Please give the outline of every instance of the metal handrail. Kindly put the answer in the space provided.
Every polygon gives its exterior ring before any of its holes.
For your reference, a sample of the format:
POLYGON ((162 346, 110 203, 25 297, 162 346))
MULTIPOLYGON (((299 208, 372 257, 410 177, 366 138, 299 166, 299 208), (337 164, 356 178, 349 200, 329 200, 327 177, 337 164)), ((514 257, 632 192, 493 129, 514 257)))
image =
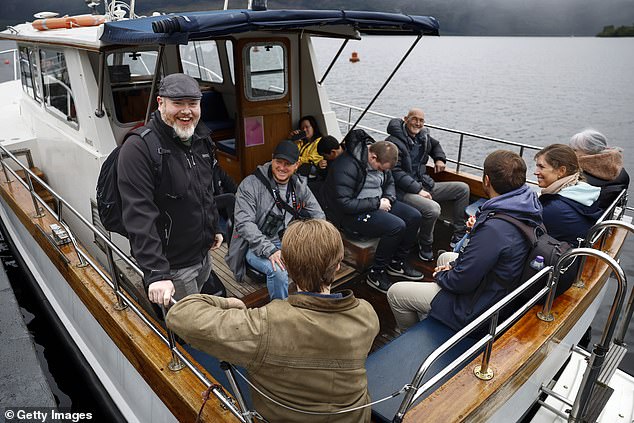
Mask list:
MULTIPOLYGON (((543 288, 525 304, 502 323, 491 328, 490 332, 481 339, 464 353, 427 382, 421 387, 422 381, 427 372, 436 361, 463 339, 467 337, 489 319, 497 320, 500 310, 519 297, 522 293, 542 279, 545 275, 549 275, 549 281, 552 277, 552 266, 547 266, 484 312, 473 321, 455 334, 436 349, 423 361, 411 382, 410 387, 392 421, 397 423, 401 422, 405 414, 416 400, 423 395, 447 375, 455 370, 480 349, 484 347, 490 351, 490 347, 496 336, 508 328, 511 324, 532 307, 550 290, 555 290, 556 286, 549 284, 543 288)), ((488 369, 488 357, 485 353, 479 371, 485 373, 488 369)))
POLYGON ((18 50, 16 47, 15 49, 11 49, 0 51, 0 55, 3 54, 12 53, 13 56, 14 74, 13 80, 17 80, 21 78, 19 78, 18 63, 19 58, 18 55, 18 50))
MULTIPOLYGON (((138 275, 142 277, 143 273, 137 265, 105 235, 77 211, 45 182, 35 174, 12 154, 5 146, 0 144, 0 148, 3 152, 0 156, 0 163, 8 183, 14 182, 7 177, 10 172, 15 179, 29 191, 33 199, 41 204, 48 213, 65 226, 71 235, 67 225, 62 220, 60 214, 55 212, 35 191, 32 183, 28 183, 22 180, 16 172, 5 163, 5 159, 9 158, 25 171, 29 181, 34 180, 51 194, 58 202, 60 212, 62 205, 83 224, 101 241, 107 246, 107 255, 115 254, 138 275)), ((109 275, 103 272, 90 256, 84 252, 75 243, 74 248, 82 264, 82 259, 92 267, 96 272, 113 290, 119 304, 122 303, 141 319, 144 324, 149 327, 170 350, 172 355, 172 362, 167 366, 171 366, 176 361, 180 361, 208 388, 212 386, 211 382, 198 370, 196 366, 179 351, 173 339, 173 334, 169 328, 165 329, 167 336, 144 314, 129 297, 125 289, 120 290, 115 282, 117 270, 112 262, 109 275)), ((214 387, 211 391, 232 414, 242 422, 246 421, 241 413, 227 396, 220 388, 214 387)), ((40 211, 39 207, 34 202, 36 213, 40 211)))
MULTIPOLYGON (((480 349, 485 348, 481 365, 474 370, 479 378, 487 380, 492 378, 492 373, 487 376, 491 348, 495 338, 537 303, 544 294, 548 293, 543 310, 538 314, 549 315, 562 268, 576 256, 593 256, 606 262, 617 275, 618 286, 613 305, 611 309, 601 341, 596 347, 593 353, 594 366, 589 366, 575 403, 577 416, 583 415, 591 389, 598 376, 603 358, 609 347, 617 322, 615 318, 619 313, 623 303, 626 286, 626 277, 622 269, 614 259, 604 252, 589 248, 576 248, 568 251, 562 255, 554 267, 550 266, 546 267, 490 308, 432 352, 420 366, 392 422, 399 423, 415 401, 427 392, 447 375, 454 371, 480 349), (491 320, 490 331, 470 348, 422 386, 421 383, 426 373, 434 362, 489 319, 491 320), (548 284, 501 324, 497 325, 500 310, 511 302, 545 275, 549 275, 548 284)), ((619 226, 634 232, 634 226, 618 221, 605 221, 604 226, 619 226)), ((624 331, 628 328, 624 325, 620 331, 624 331)))
MULTIPOLYGON (((561 262, 567 258, 579 255, 593 256, 606 262, 616 276, 618 284, 614 299, 600 342, 596 344, 589 361, 571 411, 569 421, 579 421, 583 418, 591 397, 593 389, 602 369, 604 360, 618 322, 618 316, 622 307, 625 297, 625 292, 627 288, 627 278, 624 272, 618 263, 614 259, 604 252, 588 248, 580 248, 564 253, 556 266, 555 275, 561 262)), ((634 230, 634 227, 626 224, 626 228, 631 231, 634 230)), ((610 224, 615 224, 609 221, 603 223, 610 224)))
MULTIPOLYGON (((634 312, 634 287, 633 285, 621 324, 620 328, 616 333, 614 343, 618 345, 625 345, 625 336, 634 312)), ((634 233, 634 225, 618 220, 609 220, 595 224, 588 232, 588 238, 592 238, 596 233, 602 233, 609 228, 619 228, 627 230, 631 233, 634 233)))
MULTIPOLYGON (((519 149, 519 155, 523 157, 525 150, 531 150, 538 151, 543 148, 528 144, 492 137, 441 126, 425 123, 426 127, 438 130, 443 132, 456 134, 460 135, 458 150, 456 159, 448 158, 447 161, 456 165, 456 172, 459 172, 461 166, 481 171, 484 169, 479 165, 462 161, 463 154, 462 151, 464 143, 464 137, 469 137, 517 148, 519 149)), ((348 109, 348 119, 344 119, 336 118, 337 122, 347 125, 348 132, 354 123, 351 118, 353 111, 363 112, 365 109, 359 107, 333 100, 329 100, 330 104, 348 109)), ((356 127, 385 136, 389 135, 388 132, 367 126, 360 125, 357 120, 356 127)), ((365 113, 367 114, 386 119, 393 119, 398 117, 370 110, 369 110, 365 113)), ((536 184, 536 182, 531 180, 531 183, 536 184)))

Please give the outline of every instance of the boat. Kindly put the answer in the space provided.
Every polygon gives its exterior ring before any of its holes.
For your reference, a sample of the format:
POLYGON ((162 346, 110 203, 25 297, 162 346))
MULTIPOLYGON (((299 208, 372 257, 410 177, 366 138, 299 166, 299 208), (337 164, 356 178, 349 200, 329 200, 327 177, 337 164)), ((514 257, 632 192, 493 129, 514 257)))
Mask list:
MULTIPOLYGON (((243 373, 181 343, 162 324, 164 310, 157 312, 148 302, 126 239, 103 229, 96 210, 95 187, 101 164, 130 130, 146 121, 154 108, 157 85, 162 75, 181 71, 196 77, 203 91, 201 120, 212 129, 219 163, 237 182, 270 158, 277 141, 284 139, 300 116, 312 113, 326 132, 341 140, 342 129, 365 128, 362 124, 374 101, 357 111, 355 120, 336 114, 333 108, 347 105, 330 101, 323 83, 348 42, 366 34, 413 35, 395 39, 412 43, 405 56, 425 37, 439 35, 439 23, 432 17, 360 11, 268 10, 259 3, 253 9, 179 13, 137 17, 133 5, 114 0, 106 5, 105 22, 89 26, 41 30, 28 23, 8 27, 0 38, 17 42, 15 80, 0 84, 0 153, 0 218, 22 260, 125 421, 149 422, 194 421, 198 416, 208 422, 258 421, 257 410, 251 410, 243 373), (317 37, 341 39, 341 46, 322 75, 318 69, 312 40, 317 37), (200 398, 204 390, 212 394, 207 402, 200 398)), ((560 266, 548 266, 458 334, 424 323, 398 337, 385 297, 372 292, 360 281, 372 251, 372 241, 346 240, 346 262, 337 276, 336 287, 350 288, 375 306, 383 327, 367 363, 369 380, 375 421, 506 421, 549 413, 550 419, 585 418, 606 405, 597 399, 598 388, 618 374, 621 386, 634 383, 613 366, 626 347, 623 337, 632 315, 632 293, 626 303, 626 278, 616 260, 627 234, 633 230, 626 195, 624 191, 588 234, 582 246, 569 253, 585 261, 575 287, 556 299, 552 298, 560 266), (603 340, 588 358, 593 365, 574 373, 584 375, 569 400, 557 388, 559 372, 583 353, 574 348, 592 320, 610 283, 619 287, 603 340), (549 281, 537 295, 509 318, 496 325, 501 308, 544 277, 549 281), (488 333, 476 341, 468 335, 481 324, 489 325, 488 333), (421 340, 429 340, 433 350, 417 348, 421 340), (398 369, 394 369, 394 358, 400 356, 398 369)), ((229 294, 241 298, 250 307, 267 302, 266 288, 255 279, 239 285, 225 266, 221 249, 213 258, 218 273, 229 294)), ((475 163, 462 156, 462 142, 457 156, 449 160, 455 166, 435 178, 468 182, 474 199, 485 197, 475 163)), ((474 141, 527 151, 538 147, 430 125, 474 141)), ((632 414, 631 402, 623 407, 632 414)))

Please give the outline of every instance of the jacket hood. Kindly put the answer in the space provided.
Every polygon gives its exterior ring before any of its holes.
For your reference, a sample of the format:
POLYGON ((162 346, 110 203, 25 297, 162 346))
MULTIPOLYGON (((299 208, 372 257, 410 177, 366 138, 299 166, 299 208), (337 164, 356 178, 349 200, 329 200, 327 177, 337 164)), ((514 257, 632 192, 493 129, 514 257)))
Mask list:
POLYGON ((527 185, 525 183, 522 187, 491 199, 487 200, 481 207, 481 215, 486 215, 492 212, 501 212, 512 216, 520 220, 538 223, 542 223, 542 206, 535 191, 527 185))
POLYGON ((591 206, 599 197, 601 190, 600 188, 591 185, 585 182, 580 182, 575 185, 563 188, 558 194, 565 198, 567 198, 586 206, 591 206))
POLYGON ((405 140, 408 138, 403 127, 404 120, 395 118, 390 120, 388 124, 387 129, 388 134, 399 138, 405 140))
POLYGON ((363 130, 357 129, 347 134, 344 140, 346 147, 346 151, 354 158, 358 161, 364 164, 367 164, 368 158, 367 150, 368 151, 367 145, 375 142, 376 141, 363 130))
POLYGON ((595 177, 603 180, 610 181, 618 177, 623 167, 623 161, 622 152, 615 148, 609 148, 597 154, 587 155, 578 155, 579 164, 583 171, 595 177))

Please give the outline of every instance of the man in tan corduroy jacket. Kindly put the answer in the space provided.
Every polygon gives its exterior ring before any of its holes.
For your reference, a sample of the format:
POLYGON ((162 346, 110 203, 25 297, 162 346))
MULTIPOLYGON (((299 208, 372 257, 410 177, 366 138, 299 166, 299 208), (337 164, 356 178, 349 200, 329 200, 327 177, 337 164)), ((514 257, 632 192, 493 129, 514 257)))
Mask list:
MULTIPOLYGON (((282 242, 282 258, 289 275, 297 285, 298 292, 289 296, 287 301, 275 300, 261 308, 247 309, 242 301, 234 298, 223 298, 205 295, 191 295, 175 304, 167 315, 167 325, 192 346, 218 358, 246 368, 251 381, 273 399, 289 407, 314 413, 331 413, 370 403, 364 363, 379 328, 377 315, 369 303, 356 297, 348 290, 331 295, 330 286, 343 258, 343 246, 339 232, 332 224, 321 219, 293 222, 285 232, 282 242)), ((254 408, 269 422, 370 422, 370 408, 339 414, 304 414, 279 406, 254 391, 252 395, 254 408)))

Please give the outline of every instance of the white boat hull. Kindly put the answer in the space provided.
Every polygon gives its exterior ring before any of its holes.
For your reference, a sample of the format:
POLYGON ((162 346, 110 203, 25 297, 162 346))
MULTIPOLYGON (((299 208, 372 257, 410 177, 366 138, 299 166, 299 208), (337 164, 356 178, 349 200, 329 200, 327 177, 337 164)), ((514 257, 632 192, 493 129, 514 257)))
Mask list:
POLYGON ((149 422, 158 423, 177 422, 177 420, 114 343, 72 289, 48 257, 4 200, 0 198, 0 216, 6 227, 8 234, 28 268, 67 331, 74 341, 122 414, 130 422, 149 422))

